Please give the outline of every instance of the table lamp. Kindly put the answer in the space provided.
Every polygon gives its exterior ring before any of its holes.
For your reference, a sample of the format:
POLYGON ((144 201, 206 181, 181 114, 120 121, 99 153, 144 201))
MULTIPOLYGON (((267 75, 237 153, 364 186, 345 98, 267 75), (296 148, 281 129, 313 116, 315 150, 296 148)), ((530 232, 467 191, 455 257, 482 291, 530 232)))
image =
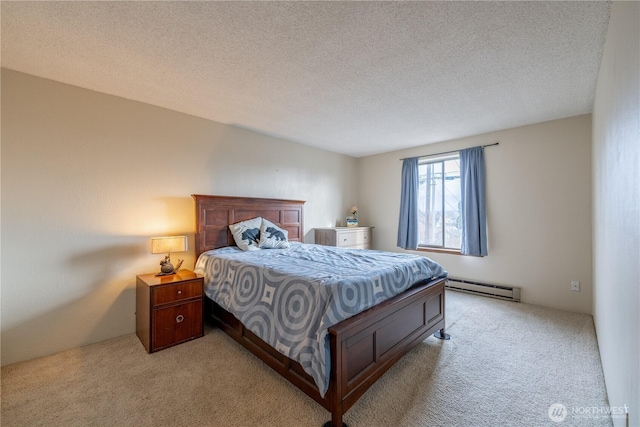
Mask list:
POLYGON ((155 275, 157 276, 170 275, 176 273, 182 264, 184 260, 178 260, 178 264, 174 267, 170 259, 171 252, 185 252, 187 249, 187 240, 186 236, 172 236, 170 237, 155 237, 151 238, 151 253, 154 254, 167 253, 163 261, 160 262, 161 272, 155 275))

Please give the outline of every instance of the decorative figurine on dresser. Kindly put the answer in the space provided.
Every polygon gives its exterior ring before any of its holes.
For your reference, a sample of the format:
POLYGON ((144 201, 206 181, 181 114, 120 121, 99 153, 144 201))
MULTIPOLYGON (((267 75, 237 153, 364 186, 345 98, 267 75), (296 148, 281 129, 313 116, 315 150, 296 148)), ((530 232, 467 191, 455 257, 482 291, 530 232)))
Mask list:
POLYGON ((347 227, 357 227, 358 225, 358 217, 357 219, 358 210, 357 206, 353 206, 350 210, 350 215, 346 217, 346 223, 347 227))

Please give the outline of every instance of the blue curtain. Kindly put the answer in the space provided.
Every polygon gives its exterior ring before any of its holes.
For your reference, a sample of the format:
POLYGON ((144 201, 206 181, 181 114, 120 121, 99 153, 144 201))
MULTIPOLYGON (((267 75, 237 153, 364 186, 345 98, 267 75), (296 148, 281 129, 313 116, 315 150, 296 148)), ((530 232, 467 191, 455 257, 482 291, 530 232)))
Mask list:
POLYGON ((483 147, 475 147, 460 151, 461 196, 462 200, 461 206, 462 212, 462 236, 461 253, 468 255, 487 256, 486 216, 485 201, 485 183, 486 179, 483 147))
POLYGON ((417 249, 418 243, 418 189, 419 181, 418 158, 403 159, 400 212, 398 231, 397 246, 406 249, 417 249))

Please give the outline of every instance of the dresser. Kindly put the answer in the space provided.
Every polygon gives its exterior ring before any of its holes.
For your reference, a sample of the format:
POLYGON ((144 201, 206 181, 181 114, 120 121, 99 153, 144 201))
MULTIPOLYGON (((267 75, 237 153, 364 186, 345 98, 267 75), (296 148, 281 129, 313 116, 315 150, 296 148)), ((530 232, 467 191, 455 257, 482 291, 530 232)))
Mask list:
POLYGON ((322 245, 361 249, 371 249, 372 245, 372 233, 373 227, 358 226, 360 227, 342 227, 320 228, 315 228, 315 243, 322 245))
POLYGON ((147 274, 136 276, 136 331, 145 348, 149 353, 203 336, 203 278, 188 270, 180 270, 175 274, 164 276, 157 276, 153 274, 147 274))

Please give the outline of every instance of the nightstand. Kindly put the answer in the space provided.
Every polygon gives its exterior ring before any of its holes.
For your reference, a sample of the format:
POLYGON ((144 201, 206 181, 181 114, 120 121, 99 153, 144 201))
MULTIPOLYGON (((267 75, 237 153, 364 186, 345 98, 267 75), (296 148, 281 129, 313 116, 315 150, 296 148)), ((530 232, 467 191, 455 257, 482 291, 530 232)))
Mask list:
POLYGON ((203 336, 203 278, 188 270, 179 270, 176 274, 165 276, 157 276, 153 273, 136 276, 136 332, 147 352, 151 353, 177 344, 203 336))

